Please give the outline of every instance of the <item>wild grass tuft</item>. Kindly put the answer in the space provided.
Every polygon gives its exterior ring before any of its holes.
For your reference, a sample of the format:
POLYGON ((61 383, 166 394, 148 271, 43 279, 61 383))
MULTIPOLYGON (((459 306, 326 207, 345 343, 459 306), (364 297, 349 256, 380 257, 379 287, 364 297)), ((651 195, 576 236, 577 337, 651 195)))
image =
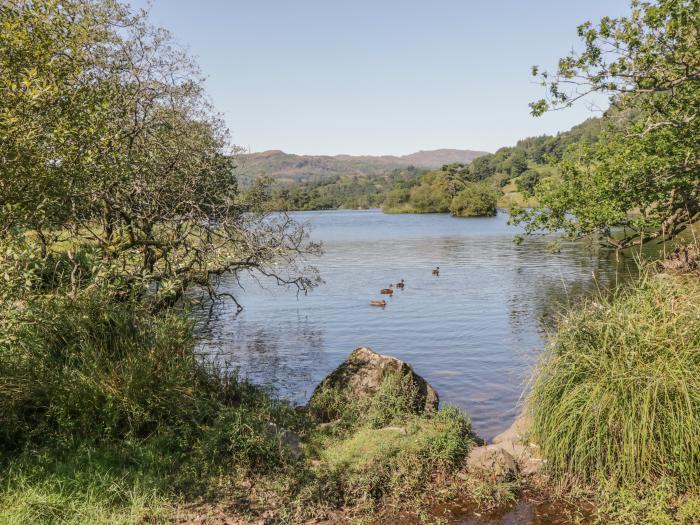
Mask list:
POLYGON ((609 298, 602 297, 566 314, 540 365, 533 386, 530 403, 533 412, 535 437, 553 470, 589 482, 606 480, 617 486, 633 486, 665 479, 672 480, 676 490, 686 490, 700 484, 700 282, 692 278, 676 278, 660 275, 643 277, 636 285, 609 298))
POLYGON ((0 476, 0 523, 11 525, 28 524, 77 524, 114 525, 140 523, 167 523, 173 501, 167 499, 168 491, 161 484, 162 479, 152 470, 154 458, 148 458, 149 451, 140 446, 98 447, 83 445, 69 452, 60 452, 55 449, 45 449, 41 451, 27 451, 6 464, 1 465, 0 476))

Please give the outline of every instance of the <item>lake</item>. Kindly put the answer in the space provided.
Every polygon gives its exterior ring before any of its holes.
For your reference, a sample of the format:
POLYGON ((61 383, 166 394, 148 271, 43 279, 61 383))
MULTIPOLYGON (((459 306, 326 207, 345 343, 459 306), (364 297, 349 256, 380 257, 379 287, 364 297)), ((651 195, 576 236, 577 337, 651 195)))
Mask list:
POLYGON ((306 296, 244 277, 242 290, 231 280, 223 282, 223 290, 234 293, 245 309, 238 315, 230 301, 216 308, 211 316, 203 310, 197 328, 201 350, 223 367, 238 369, 240 374, 259 384, 272 386, 280 396, 303 404, 323 377, 341 363, 352 350, 362 345, 406 361, 438 390, 442 404, 454 404, 470 412, 475 432, 488 440, 509 426, 518 413, 519 403, 547 334, 562 306, 609 287, 630 273, 628 261, 617 262, 614 255, 582 243, 562 242, 560 254, 549 254, 545 248, 552 238, 543 236, 527 238, 520 246, 512 241, 520 229, 508 225, 505 212, 491 218, 461 219, 442 214, 408 215, 387 215, 375 209, 291 213, 312 228, 312 238, 323 243, 324 255, 315 262, 325 282, 306 296), (404 278, 405 290, 397 290, 384 309, 370 306, 370 299, 380 299, 380 289, 404 278), (439 278, 430 272, 439 265, 439 278))

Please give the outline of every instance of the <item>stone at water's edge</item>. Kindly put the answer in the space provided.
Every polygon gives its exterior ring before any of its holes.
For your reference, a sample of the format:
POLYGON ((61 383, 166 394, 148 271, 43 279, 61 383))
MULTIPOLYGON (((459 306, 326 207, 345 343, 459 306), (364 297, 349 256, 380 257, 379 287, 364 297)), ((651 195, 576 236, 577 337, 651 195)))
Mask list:
POLYGON ((539 448, 536 444, 529 441, 528 436, 530 432, 532 421, 528 415, 524 414, 517 418, 511 427, 493 439, 493 444, 477 447, 470 452, 468 459, 468 466, 473 469, 502 480, 513 474, 510 467, 514 467, 514 471, 525 476, 535 475, 540 473, 545 461, 541 456, 539 448))
POLYGON ((523 442, 530 431, 532 424, 532 420, 530 416, 524 413, 519 416, 507 430, 498 435, 493 438, 493 443, 498 444, 503 442, 512 441, 519 443, 523 442))
POLYGON ((353 351, 343 363, 326 377, 316 388, 309 403, 322 391, 329 388, 348 389, 352 395, 361 398, 371 397, 376 394, 384 379, 389 375, 397 373, 404 375, 410 374, 413 380, 418 387, 422 405, 426 412, 437 410, 439 403, 439 397, 434 388, 423 378, 414 372, 410 365, 396 358, 379 354, 366 347, 360 347, 353 351))
POLYGON ((511 454, 496 445, 485 445, 473 449, 470 453, 467 459, 467 466, 472 470, 478 471, 480 474, 485 475, 495 481, 511 481, 517 476, 518 470, 518 466, 511 454))

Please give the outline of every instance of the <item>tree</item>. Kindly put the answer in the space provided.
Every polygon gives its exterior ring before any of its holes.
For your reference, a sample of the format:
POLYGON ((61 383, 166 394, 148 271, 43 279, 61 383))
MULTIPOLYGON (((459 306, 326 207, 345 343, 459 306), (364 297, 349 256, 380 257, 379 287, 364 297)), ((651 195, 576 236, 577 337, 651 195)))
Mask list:
POLYGON ((422 184, 413 188, 410 192, 410 197, 409 202, 414 207, 416 212, 427 213, 443 213, 448 211, 451 199, 446 193, 428 183, 424 182, 422 184))
POLYGON ((410 190, 405 188, 397 187, 387 193, 386 197, 382 206, 386 209, 395 209, 399 208, 407 203, 410 197, 410 190))
POLYGON ((530 169, 523 172, 516 182, 519 191, 520 191, 527 196, 532 196, 534 192, 535 188, 538 183, 540 179, 539 173, 535 170, 530 169))
POLYGON ((525 152, 521 149, 515 149, 509 157, 507 162, 511 176, 512 178, 517 177, 527 170, 528 166, 527 158, 525 152))
POLYGON ((496 170, 492 162, 493 155, 488 155, 478 157, 470 163, 470 179, 476 181, 483 180, 495 174, 496 170))
POLYGON ((3 37, 0 41, 0 117, 0 159, 3 169, 0 180, 0 196, 4 241, 15 235, 26 241, 36 236, 41 240, 41 256, 48 257, 52 242, 75 247, 67 251, 77 273, 80 269, 76 252, 83 247, 90 247, 97 267, 89 271, 99 282, 112 284, 120 294, 129 293, 151 301, 157 307, 174 303, 190 285, 203 285, 215 296, 215 285, 222 274, 256 270, 281 284, 307 289, 317 282, 315 270, 307 265, 305 257, 319 252, 303 227, 285 215, 269 215, 261 205, 264 187, 244 194, 238 191, 225 126, 208 102, 196 64, 176 46, 168 32, 149 25, 143 14, 135 14, 113 0, 19 0, 2 4, 3 37))
MULTIPOLYGON (((578 31, 586 50, 561 59, 556 74, 541 73, 540 78, 548 90, 548 97, 530 105, 534 115, 567 107, 593 93, 608 95, 612 107, 603 118, 606 130, 595 144, 584 143, 568 152, 560 165, 562 177, 549 179, 538 187, 537 196, 540 206, 533 210, 515 210, 514 221, 525 222, 528 231, 564 229, 571 237, 599 234, 608 244, 620 249, 656 239, 660 242, 673 238, 700 218, 700 3, 696 0, 660 0, 651 3, 632 0, 630 16, 617 19, 604 18, 595 26, 589 22, 579 26, 578 31)), ((539 69, 535 67, 532 74, 539 75, 539 69)))
POLYGON ((497 204, 498 192, 486 183, 467 183, 463 190, 454 197, 450 206, 450 211, 452 215, 460 217, 468 217, 491 216, 496 215, 497 211, 497 204))

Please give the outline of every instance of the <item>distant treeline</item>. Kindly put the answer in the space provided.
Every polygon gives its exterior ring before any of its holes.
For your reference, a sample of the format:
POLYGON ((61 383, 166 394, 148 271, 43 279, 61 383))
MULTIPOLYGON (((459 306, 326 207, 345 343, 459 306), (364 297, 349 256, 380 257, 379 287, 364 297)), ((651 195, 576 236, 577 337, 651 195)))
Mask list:
POLYGON ((267 186, 269 207, 280 211, 337 209, 380 208, 389 213, 440 213, 451 212, 456 215, 492 215, 497 207, 527 203, 541 179, 557 174, 555 166, 570 145, 596 141, 602 128, 602 119, 591 118, 567 131, 553 136, 545 135, 521 139, 514 147, 504 147, 492 154, 481 156, 468 164, 447 164, 436 170, 429 170, 412 167, 394 169, 380 175, 355 174, 341 175, 309 181, 293 183, 259 179, 256 187, 267 186))
POLYGON ((347 175, 338 175, 317 180, 298 183, 278 183, 271 180, 261 182, 270 185, 270 208, 281 211, 302 210, 319 210, 345 208, 352 209, 381 208, 388 193, 395 187, 414 185, 427 170, 411 167, 394 169, 382 175, 367 175, 363 174, 347 175))

